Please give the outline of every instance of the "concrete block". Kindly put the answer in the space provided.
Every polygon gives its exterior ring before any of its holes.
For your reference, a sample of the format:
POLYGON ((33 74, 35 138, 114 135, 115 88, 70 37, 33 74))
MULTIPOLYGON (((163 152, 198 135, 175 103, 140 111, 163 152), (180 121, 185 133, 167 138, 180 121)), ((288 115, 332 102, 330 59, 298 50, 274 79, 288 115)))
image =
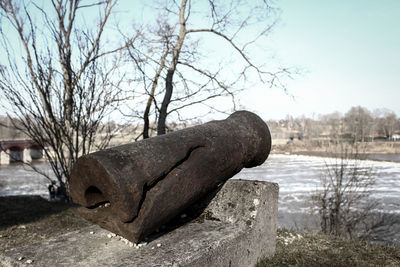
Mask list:
POLYGON ((178 266, 254 266, 261 257, 273 254, 275 250, 277 217, 278 185, 274 183, 256 181, 234 180, 229 180, 216 192, 215 197, 203 200, 186 213, 179 217, 190 220, 180 226, 176 225, 171 228, 167 227, 164 233, 155 234, 149 237, 146 242, 138 247, 125 240, 121 240, 108 231, 96 225, 84 228, 78 231, 72 232, 32 245, 13 249, 0 254, 0 263, 5 266, 26 266, 26 261, 31 260, 30 266, 178 266), (191 218, 194 209, 198 209, 200 215, 195 218, 191 218))

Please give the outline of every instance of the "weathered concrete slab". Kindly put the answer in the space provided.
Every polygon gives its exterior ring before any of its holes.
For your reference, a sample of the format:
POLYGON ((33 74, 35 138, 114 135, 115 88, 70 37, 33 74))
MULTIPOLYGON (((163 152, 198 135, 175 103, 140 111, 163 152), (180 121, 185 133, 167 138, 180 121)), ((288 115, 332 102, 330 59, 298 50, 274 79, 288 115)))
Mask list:
POLYGON ((153 235, 146 244, 138 248, 123 242, 117 237, 112 237, 110 232, 97 226, 92 226, 32 245, 7 251, 0 255, 0 265, 9 266, 26 266, 28 260, 33 261, 28 266, 192 266, 253 266, 261 257, 274 254, 275 248, 277 213, 278 185, 273 183, 255 181, 229 180, 209 203, 199 217, 175 229, 169 229, 167 233, 157 236, 153 235))

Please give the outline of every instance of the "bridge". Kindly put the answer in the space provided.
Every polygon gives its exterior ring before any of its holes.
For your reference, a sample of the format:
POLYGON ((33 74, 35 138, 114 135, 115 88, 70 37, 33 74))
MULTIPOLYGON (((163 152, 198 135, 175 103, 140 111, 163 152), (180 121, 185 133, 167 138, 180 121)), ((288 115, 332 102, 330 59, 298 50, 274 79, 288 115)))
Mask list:
POLYGON ((39 159, 43 157, 43 150, 44 146, 32 140, 4 140, 0 142, 0 164, 8 164, 14 162, 31 162, 32 160, 39 159))

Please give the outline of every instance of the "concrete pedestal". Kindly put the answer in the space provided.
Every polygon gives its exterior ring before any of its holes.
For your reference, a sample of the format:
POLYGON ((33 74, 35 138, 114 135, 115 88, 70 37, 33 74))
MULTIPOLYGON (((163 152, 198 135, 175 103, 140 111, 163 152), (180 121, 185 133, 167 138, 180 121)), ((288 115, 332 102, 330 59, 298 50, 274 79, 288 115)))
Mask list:
MULTIPOLYGON (((191 266, 253 266, 262 257, 273 254, 275 250, 277 217, 278 189, 277 184, 267 182, 236 180, 229 180, 214 197, 211 201, 203 200, 206 208, 202 210, 201 215, 179 227, 172 229, 167 229, 165 233, 151 236, 144 245, 138 248, 114 236, 108 231, 96 226, 92 226, 32 245, 7 251, 0 255, 0 263, 5 266, 26 266, 26 260, 32 260, 31 266, 191 266), (18 261, 20 257, 24 258, 18 261)), ((185 218, 190 215, 183 214, 180 218, 185 218)), ((199 203, 198 207, 203 207, 199 203)))

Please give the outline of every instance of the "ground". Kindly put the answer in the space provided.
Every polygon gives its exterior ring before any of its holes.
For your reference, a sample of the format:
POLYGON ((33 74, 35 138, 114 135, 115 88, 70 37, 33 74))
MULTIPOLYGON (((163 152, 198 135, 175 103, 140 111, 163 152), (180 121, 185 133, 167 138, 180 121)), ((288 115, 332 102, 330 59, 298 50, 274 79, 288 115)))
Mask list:
POLYGON ((300 235, 290 231, 284 230, 278 230, 277 245, 274 257, 260 261, 256 267, 271 266, 400 266, 400 249, 392 247, 380 245, 374 245, 359 241, 344 240, 330 236, 311 234, 304 234, 300 235))
POLYGON ((81 218, 77 213, 78 206, 67 203, 59 202, 50 202, 38 196, 27 197, 21 196, 13 197, 0 197, 0 252, 7 249, 33 243, 58 235, 79 229, 86 226, 90 225, 90 223, 81 218))
MULTIPOLYGON (((373 245, 358 241, 348 241, 328 236, 311 234, 300 235, 286 230, 278 230, 276 253, 274 257, 260 261, 257 267, 266 266, 400 266, 400 249, 384 246, 373 245)), ((78 214, 79 207, 73 204, 58 202, 49 202, 39 197, 0 197, 0 212, 1 216, 0 227, 0 252, 8 249, 33 243, 90 225, 90 223, 81 218, 78 214)))

